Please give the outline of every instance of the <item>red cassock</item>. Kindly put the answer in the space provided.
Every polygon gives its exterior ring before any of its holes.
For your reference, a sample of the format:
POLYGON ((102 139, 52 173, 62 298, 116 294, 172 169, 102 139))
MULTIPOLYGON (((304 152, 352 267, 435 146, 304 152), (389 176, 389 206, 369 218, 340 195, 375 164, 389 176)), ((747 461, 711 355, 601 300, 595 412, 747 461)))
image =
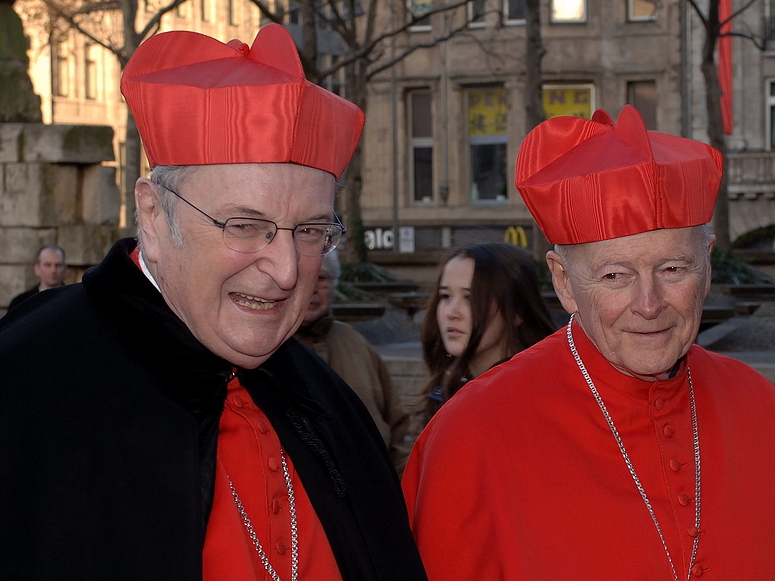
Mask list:
MULTIPOLYGON (((614 580, 649 581, 673 579, 665 549, 601 411, 570 352, 564 329, 465 386, 434 418, 416 443, 403 480, 412 525, 430 581, 614 580)), ((720 581, 773 581, 775 577, 775 386, 744 364, 693 345, 674 378, 650 383, 621 374, 603 358, 576 323, 573 335, 579 352, 612 417, 655 512, 680 579, 686 579, 692 552, 696 507, 694 453, 687 371, 691 372, 696 401, 701 460, 700 539, 691 577, 720 581)))
MULTIPOLYGON (((291 580, 291 534, 288 493, 283 473, 279 438, 265 415, 253 402, 249 394, 236 378, 230 381, 219 430, 214 502, 208 525, 203 555, 204 581, 271 581, 271 576, 266 571, 248 533, 236 506, 229 485, 231 480, 270 563, 282 580, 291 580)), ((299 579, 306 581, 341 581, 341 576, 325 533, 290 459, 285 457, 292 482, 297 513, 299 548, 299 579)))

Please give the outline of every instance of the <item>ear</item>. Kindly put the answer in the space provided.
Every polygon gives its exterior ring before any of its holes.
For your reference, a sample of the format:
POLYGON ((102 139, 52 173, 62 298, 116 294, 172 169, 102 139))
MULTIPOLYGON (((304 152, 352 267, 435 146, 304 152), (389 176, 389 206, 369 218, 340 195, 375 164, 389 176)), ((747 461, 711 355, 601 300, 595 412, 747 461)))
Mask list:
POLYGON ((547 264, 552 274, 552 280, 555 291, 563 307, 568 313, 572 314, 578 311, 571 284, 567 266, 560 255, 554 251, 549 251, 546 256, 547 264))
POLYGON ((33 270, 36 277, 40 278, 41 273, 40 268, 39 262, 37 260, 33 266, 33 270))
POLYGON ((146 261, 153 263, 158 262, 162 232, 160 231, 162 227, 166 228, 166 220, 159 197, 157 185, 145 178, 140 178, 136 183, 134 191, 138 226, 142 240, 142 252, 146 261))

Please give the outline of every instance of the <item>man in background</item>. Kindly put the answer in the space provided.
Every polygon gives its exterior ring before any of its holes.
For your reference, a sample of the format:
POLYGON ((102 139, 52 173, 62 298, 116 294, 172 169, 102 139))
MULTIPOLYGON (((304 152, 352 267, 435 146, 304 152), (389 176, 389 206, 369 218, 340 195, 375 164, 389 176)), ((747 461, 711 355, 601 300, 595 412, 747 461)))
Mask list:
POLYGON ((408 437, 411 415, 402 407, 400 399, 394 388, 386 365, 364 337, 349 325, 334 319, 331 311, 341 270, 338 254, 334 251, 324 256, 316 287, 296 338, 312 349, 336 371, 362 400, 378 428, 389 450, 394 464, 399 474, 403 471, 413 442, 408 437))
POLYGON ((64 285, 64 279, 67 269, 65 259, 65 252, 61 247, 52 244, 42 247, 38 252, 36 262, 33 267, 34 272, 39 281, 37 285, 22 293, 13 298, 8 308, 9 311, 17 306, 27 299, 44 290, 60 287, 64 285))

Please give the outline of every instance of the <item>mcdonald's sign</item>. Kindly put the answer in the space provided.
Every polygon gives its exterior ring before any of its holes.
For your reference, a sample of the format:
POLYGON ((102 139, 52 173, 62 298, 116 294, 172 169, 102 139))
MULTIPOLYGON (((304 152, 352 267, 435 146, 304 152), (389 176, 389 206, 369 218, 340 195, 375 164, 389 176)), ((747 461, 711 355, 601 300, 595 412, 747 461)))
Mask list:
POLYGON ((506 229, 504 236, 504 242, 524 248, 528 248, 528 243, 526 234, 524 230, 521 226, 511 226, 506 229))

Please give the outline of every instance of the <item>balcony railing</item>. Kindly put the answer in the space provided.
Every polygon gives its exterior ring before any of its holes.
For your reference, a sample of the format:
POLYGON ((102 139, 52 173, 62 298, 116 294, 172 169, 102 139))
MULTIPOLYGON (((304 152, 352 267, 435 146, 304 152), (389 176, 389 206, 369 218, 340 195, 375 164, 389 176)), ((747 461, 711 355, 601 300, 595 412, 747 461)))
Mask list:
POLYGON ((775 151, 757 151, 755 152, 728 152, 727 157, 728 192, 730 198, 734 199, 742 197, 753 199, 758 197, 775 198, 775 151))

